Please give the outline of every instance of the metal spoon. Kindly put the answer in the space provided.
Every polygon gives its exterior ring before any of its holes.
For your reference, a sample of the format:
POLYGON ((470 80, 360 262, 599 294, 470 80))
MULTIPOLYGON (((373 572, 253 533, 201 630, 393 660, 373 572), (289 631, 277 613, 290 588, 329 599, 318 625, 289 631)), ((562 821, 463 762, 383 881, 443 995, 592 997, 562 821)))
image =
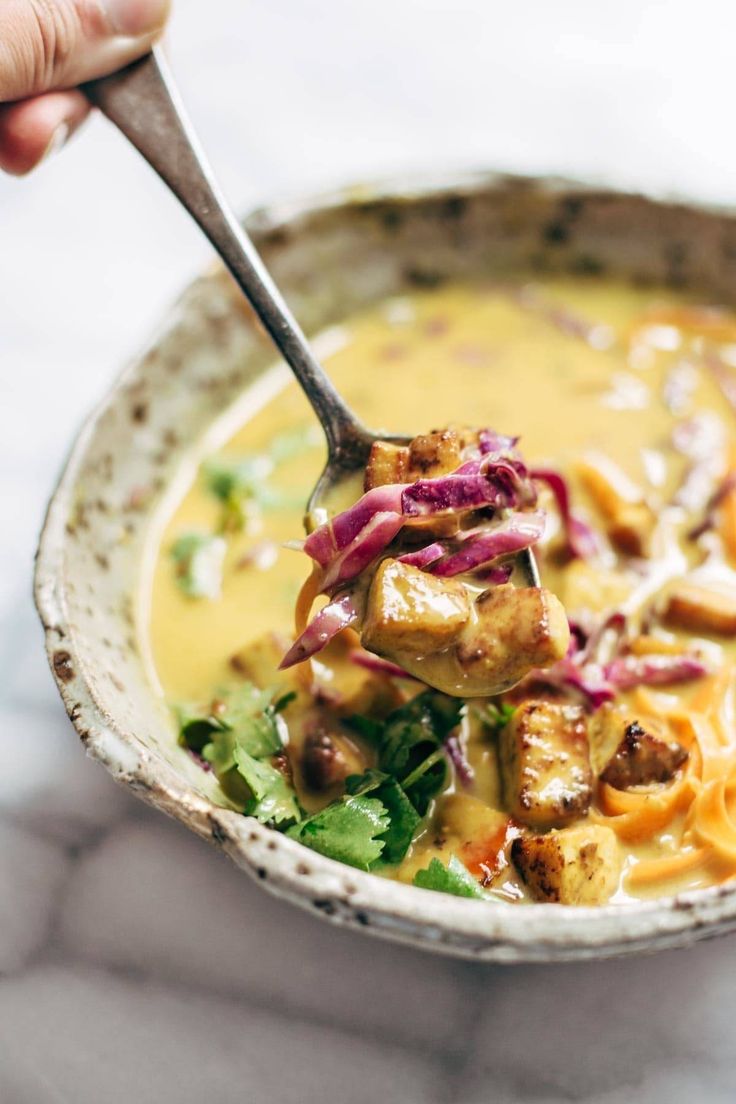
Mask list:
MULTIPOLYGON (((303 333, 265 267, 254 246, 227 204, 196 138, 167 65, 160 51, 156 50, 121 71, 82 86, 86 95, 123 133, 168 186, 198 224, 239 285, 303 389, 324 430, 328 448, 327 464, 307 503, 307 517, 322 511, 327 498, 336 485, 365 468, 372 443, 380 439, 404 445, 409 437, 389 437, 368 431, 345 404, 315 357, 303 333)), ((529 550, 517 558, 529 585, 540 585, 534 555, 529 550)))

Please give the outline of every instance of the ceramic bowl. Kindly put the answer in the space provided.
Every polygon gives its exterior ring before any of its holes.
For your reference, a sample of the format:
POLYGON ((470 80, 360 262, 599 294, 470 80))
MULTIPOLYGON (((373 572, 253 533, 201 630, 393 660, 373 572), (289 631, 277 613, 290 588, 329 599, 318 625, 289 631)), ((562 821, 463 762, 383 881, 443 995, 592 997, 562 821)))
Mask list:
MULTIPOLYGON (((597 958, 681 945, 736 928, 736 883, 635 905, 574 909, 551 904, 520 908, 455 898, 380 879, 326 859, 260 824, 215 804, 211 780, 177 746, 169 715, 149 684, 136 626, 136 590, 148 529, 164 490, 179 468, 190 444, 260 379, 275 359, 273 349, 224 271, 214 270, 197 280, 178 302, 145 352, 128 367, 80 433, 49 507, 38 554, 35 591, 51 667, 71 719, 89 754, 102 762, 119 782, 227 853, 239 869, 262 882, 264 889, 337 923, 435 951, 473 958, 509 962, 597 958)), ((364 188, 257 212, 246 223, 306 332, 313 335, 376 300, 450 279, 548 273, 605 274, 693 290, 709 300, 736 301, 736 218, 731 214, 561 181, 479 175, 461 179, 364 188)))

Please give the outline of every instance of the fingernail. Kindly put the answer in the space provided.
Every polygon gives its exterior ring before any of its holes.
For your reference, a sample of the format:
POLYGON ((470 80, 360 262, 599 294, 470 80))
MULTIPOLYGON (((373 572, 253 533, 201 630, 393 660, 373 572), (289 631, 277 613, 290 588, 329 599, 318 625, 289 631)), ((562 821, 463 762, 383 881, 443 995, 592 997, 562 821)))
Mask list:
POLYGON ((132 37, 139 37, 150 33, 162 27, 166 20, 170 5, 170 0, 102 0, 102 6, 112 29, 116 34, 132 37))
POLYGON ((70 134, 70 126, 65 122, 61 122, 55 129, 39 163, 43 163, 60 151, 66 143, 70 134))

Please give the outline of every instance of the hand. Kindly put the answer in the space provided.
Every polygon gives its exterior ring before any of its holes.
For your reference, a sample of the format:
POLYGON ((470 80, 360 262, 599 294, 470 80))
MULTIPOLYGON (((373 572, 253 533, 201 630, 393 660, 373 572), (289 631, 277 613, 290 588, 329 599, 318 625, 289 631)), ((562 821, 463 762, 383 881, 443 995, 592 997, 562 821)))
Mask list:
POLYGON ((36 166, 48 152, 62 145, 89 113, 90 107, 83 94, 74 89, 80 82, 111 73, 148 51, 161 32, 168 15, 170 0, 0 0, 0 169, 22 175, 36 166))

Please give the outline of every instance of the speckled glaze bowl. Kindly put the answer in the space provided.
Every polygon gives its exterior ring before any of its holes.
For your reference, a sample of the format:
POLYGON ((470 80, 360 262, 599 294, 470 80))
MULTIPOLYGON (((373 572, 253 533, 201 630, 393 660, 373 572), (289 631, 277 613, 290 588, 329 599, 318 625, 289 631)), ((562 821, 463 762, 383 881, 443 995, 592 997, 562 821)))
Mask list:
MULTIPOLYGON (((520 908, 455 898, 383 880, 329 860, 213 801, 212 782, 177 746, 169 716, 149 684, 137 633, 135 598, 148 529, 163 492, 179 468, 189 446, 274 364, 274 351, 227 275, 216 269, 195 282, 172 311, 152 344, 125 372, 83 428, 50 505, 38 554, 35 591, 51 667, 70 717, 89 754, 102 761, 117 780, 227 853, 241 870, 260 880, 268 890, 337 923, 438 952, 504 962, 587 959, 683 945, 736 928, 736 883, 638 905, 575 909, 551 904, 520 908)), ((308 334, 315 334, 375 300, 448 279, 543 273, 603 273, 693 290, 712 300, 736 302, 736 218, 730 214, 560 181, 477 175, 468 178, 367 188, 256 212, 246 224, 308 334)))

